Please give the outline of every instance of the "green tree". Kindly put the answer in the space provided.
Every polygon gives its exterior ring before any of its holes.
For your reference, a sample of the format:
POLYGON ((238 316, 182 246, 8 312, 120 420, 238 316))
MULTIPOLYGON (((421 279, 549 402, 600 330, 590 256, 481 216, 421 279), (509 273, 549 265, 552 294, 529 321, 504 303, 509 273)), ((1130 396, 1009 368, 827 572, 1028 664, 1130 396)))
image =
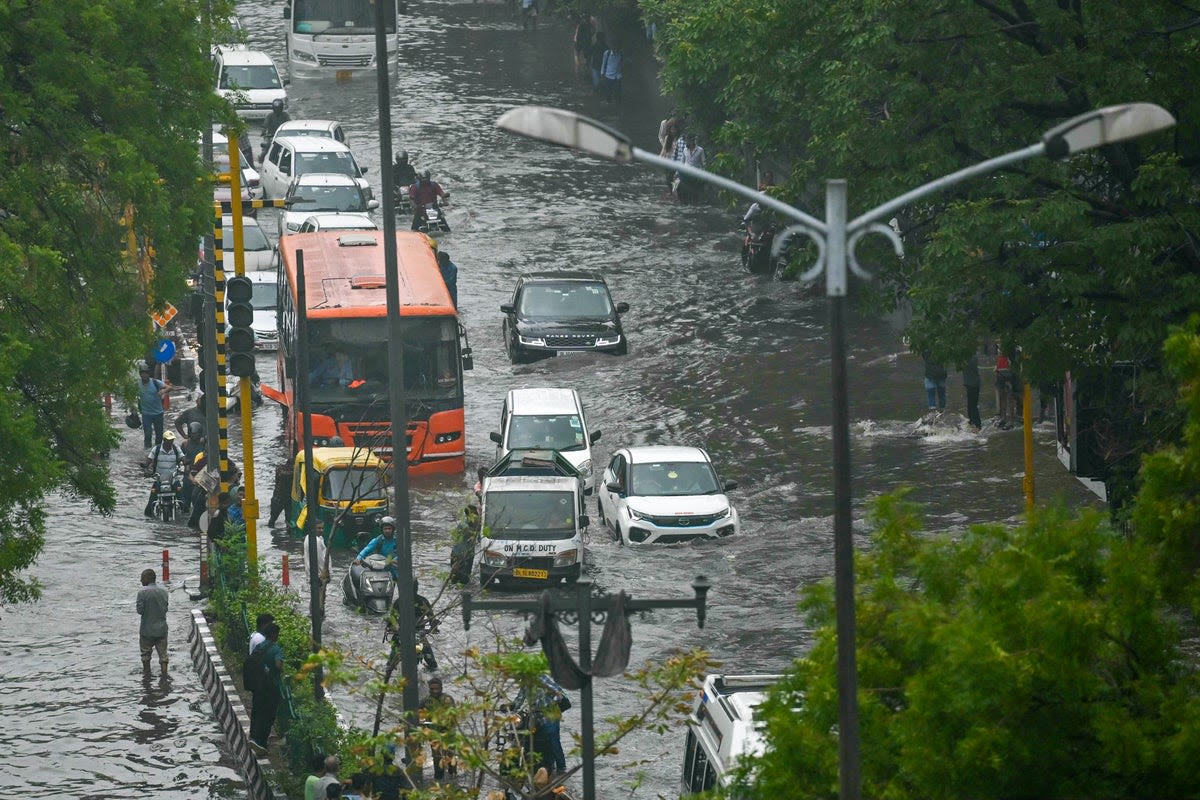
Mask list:
MULTIPOLYGON (((1182 660, 1179 633, 1161 601, 1156 561, 1149 544, 1114 533, 1096 512, 1073 517, 1061 509, 1040 510, 1027 525, 978 525, 959 535, 923 536, 915 509, 900 496, 882 498, 875 507, 870 553, 858 556, 858 647, 864 796, 883 798, 1193 797, 1200 793, 1200 774, 1193 768, 1200 753, 1200 684, 1194 662, 1182 660)), ((769 748, 751 773, 754 798, 837 796, 837 703, 832 588, 824 583, 808 591, 802 606, 819 630, 813 652, 796 663, 765 706, 769 748)))
MULTIPOLYGON (((0 439, 5 445, 0 467, 0 605, 36 598, 37 585, 18 574, 35 560, 42 547, 44 497, 56 489, 85 500, 104 513, 115 506, 104 457, 118 442, 100 400, 105 393, 128 393, 132 361, 146 353, 150 342, 146 298, 180 298, 185 271, 194 264, 196 237, 211 224, 211 199, 196 145, 201 131, 221 106, 213 91, 208 56, 212 26, 201 24, 202 0, 5 0, 0 3, 0 299, 0 439), (154 275, 144 286, 135 260, 120 252, 127 235, 121 223, 130 208, 141 250, 151 241, 156 254, 154 275)), ((217 14, 229 11, 231 2, 214 2, 217 14)))
POLYGON ((1108 442, 1113 455, 1136 470, 1136 455, 1161 438, 1177 436, 1179 420, 1160 372, 1159 347, 1170 325, 1181 324, 1196 308, 1200 290, 1200 218, 1197 80, 1200 76, 1200 26, 1195 8, 1169 0, 1117 4, 1100 0, 977 0, 961 3, 924 0, 640 0, 647 16, 659 22, 658 46, 665 86, 682 97, 694 125, 711 131, 726 172, 743 172, 746 151, 791 166, 784 194, 805 208, 820 210, 819 183, 830 176, 849 179, 851 216, 938 176, 1032 143, 1057 122, 1106 104, 1153 101, 1174 112, 1180 124, 1174 131, 1059 162, 1034 160, 908 208, 897 220, 906 242, 907 257, 900 262, 865 241, 862 255, 881 266, 870 293, 882 305, 909 304, 915 313, 908 333, 914 348, 948 363, 962 362, 981 337, 994 336, 1023 351, 1022 373, 1035 384, 1057 383, 1066 370, 1085 376, 1104 373, 1118 362, 1135 365, 1139 374, 1131 415, 1137 415, 1139 436, 1108 442))

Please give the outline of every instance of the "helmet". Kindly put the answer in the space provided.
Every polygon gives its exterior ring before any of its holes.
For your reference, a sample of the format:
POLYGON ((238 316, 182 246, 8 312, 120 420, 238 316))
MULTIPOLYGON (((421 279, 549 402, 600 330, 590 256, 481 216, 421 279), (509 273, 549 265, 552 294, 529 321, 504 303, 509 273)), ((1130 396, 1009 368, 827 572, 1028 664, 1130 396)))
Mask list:
POLYGON ((284 107, 284 103, 282 99, 277 98, 272 101, 272 110, 277 112, 282 111, 284 107))
POLYGON ((332 447, 344 447, 344 442, 340 436, 335 435, 328 438, 327 446, 332 447))
POLYGON ((188 427, 188 438, 202 438, 204 435, 204 426, 199 422, 191 422, 188 427))
POLYGON ((400 164, 408 162, 409 158, 407 150, 401 150, 395 155, 395 159, 396 163, 400 164))
POLYGON ((431 180, 431 172, 429 169, 425 169, 420 172, 420 177, 422 180, 427 182, 431 180))
POLYGON ((396 521, 394 517, 389 515, 381 518, 379 523, 381 529, 386 526, 390 526, 394 531, 396 527, 396 521))

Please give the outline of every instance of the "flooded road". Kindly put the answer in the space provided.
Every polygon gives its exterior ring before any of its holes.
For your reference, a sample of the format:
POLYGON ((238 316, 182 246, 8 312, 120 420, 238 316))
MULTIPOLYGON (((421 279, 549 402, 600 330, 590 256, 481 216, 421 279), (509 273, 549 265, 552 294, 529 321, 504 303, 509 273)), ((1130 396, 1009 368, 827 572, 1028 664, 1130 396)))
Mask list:
MULTIPOLYGON (((654 69, 647 59, 632 60, 620 106, 601 104, 575 71, 567 23, 544 15, 539 31, 523 32, 502 3, 413 3, 403 25, 402 63, 393 76, 394 143, 452 191, 451 233, 441 241, 459 267, 459 296, 476 361, 466 380, 468 472, 492 460, 501 401, 512 387, 558 386, 579 390, 592 428, 604 431, 594 455, 598 467, 624 444, 687 444, 708 448, 724 477, 737 481, 742 534, 719 542, 645 548, 618 546, 592 524, 589 543, 589 575, 606 591, 625 589, 644 597, 690 597, 692 577, 703 573, 714 582, 705 630, 686 612, 660 612, 633 620, 635 665, 682 647, 706 647, 731 672, 779 671, 808 647, 811 636, 795 613, 797 590, 832 573, 832 500, 828 323, 824 300, 791 283, 767 282, 740 272, 735 210, 716 205, 681 208, 668 200, 662 175, 641 167, 618 167, 499 132, 494 119, 511 106, 532 103, 580 110, 632 135, 640 146, 651 147, 667 105, 636 72, 654 69), (503 353, 499 309, 521 271, 593 269, 607 277, 615 301, 632 306, 624 319, 631 349, 627 357, 577 355, 513 368, 503 353)), ((140 517, 146 483, 135 470, 141 443, 130 436, 112 462, 123 505, 115 518, 103 519, 65 500, 51 521, 46 552, 34 572, 48 587, 41 605, 5 611, 0 711, 9 722, 0 739, 0 775, 42 797, 145 794, 162 798, 236 795, 239 783, 218 747, 220 736, 183 651, 186 598, 172 592, 173 684, 165 695, 141 685, 133 601, 141 568, 156 565, 163 547, 186 554, 195 573, 194 539, 182 528, 147 523, 140 517)), ((870 497, 907 485, 925 506, 932 530, 1015 518, 1023 511, 1021 437, 1018 431, 917 430, 925 406, 921 361, 906 352, 893 326, 884 320, 853 318, 849 337, 854 513, 858 529, 870 497)), ((292 118, 337 118, 380 194, 375 82, 297 81, 289 87, 292 118)), ((683 736, 641 734, 626 741, 619 762, 599 762, 601 797, 625 797, 636 780, 640 797, 671 796, 677 789, 683 736), (643 763, 636 771, 614 767, 634 758, 643 763)), ((413 482, 414 560, 426 594, 446 568, 453 512, 471 496, 467 477, 413 482)), ((301 564, 298 545, 264 528, 272 467, 283 458, 278 409, 255 410, 261 561, 276 574, 284 550, 301 564)), ((378 621, 361 620, 340 605, 337 585, 331 587, 326 639, 366 654, 382 653, 378 621)), ((1036 431, 1039 498, 1061 494, 1073 505, 1092 501, 1056 462, 1049 426, 1036 431)), ((269 51, 284 69, 281 5, 262 1, 238 6, 253 46, 269 51)), ((433 642, 447 676, 461 671, 461 649, 487 641, 475 627, 467 637, 455 612, 433 642)), ((597 719, 634 710, 628 683, 610 678, 596 684, 597 719)), ((342 711, 367 726, 374 708, 346 697, 342 711)), ((960 379, 950 375, 951 410, 965 411, 960 379)), ((519 616, 494 621, 506 633, 524 629, 519 616)), ((577 710, 564 718, 564 740, 579 729, 577 710)), ((269 383, 274 360, 260 355, 260 370, 269 383)), ((231 428, 235 459, 241 434, 236 419, 231 428)), ((337 553, 336 580, 352 554, 337 553)), ((995 409, 985 387, 984 415, 995 409)))

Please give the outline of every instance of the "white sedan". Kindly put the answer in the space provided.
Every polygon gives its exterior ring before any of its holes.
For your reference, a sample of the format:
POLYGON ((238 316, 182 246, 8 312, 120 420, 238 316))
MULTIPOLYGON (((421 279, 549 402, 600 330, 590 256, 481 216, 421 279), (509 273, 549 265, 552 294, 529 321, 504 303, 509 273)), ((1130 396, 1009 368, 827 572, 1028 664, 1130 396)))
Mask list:
POLYGON ((707 453, 698 447, 645 446, 619 449, 611 458, 598 488, 598 508, 600 521, 623 544, 685 542, 700 538, 717 538, 736 534, 740 528, 738 514, 725 493, 738 487, 736 482, 721 480, 707 453))

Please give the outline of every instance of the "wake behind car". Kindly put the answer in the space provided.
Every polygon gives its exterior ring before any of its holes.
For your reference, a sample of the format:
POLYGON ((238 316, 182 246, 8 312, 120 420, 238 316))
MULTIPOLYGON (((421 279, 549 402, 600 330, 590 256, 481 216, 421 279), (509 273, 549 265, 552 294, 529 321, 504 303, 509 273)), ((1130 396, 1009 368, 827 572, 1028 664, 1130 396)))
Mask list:
POLYGON ((738 487, 735 482, 721 480, 707 453, 702 448, 667 446, 624 447, 615 452, 603 474, 597 493, 600 520, 621 543, 676 543, 702 538, 717 538, 736 534, 740 528, 738 515, 725 493, 738 487))
POLYGON ((528 273, 519 278, 511 301, 500 307, 504 314, 503 333, 506 350, 513 364, 570 351, 598 351, 622 356, 629 351, 620 316, 629 310, 628 303, 613 303, 607 284, 602 276, 593 272, 563 272, 559 273, 528 273))

